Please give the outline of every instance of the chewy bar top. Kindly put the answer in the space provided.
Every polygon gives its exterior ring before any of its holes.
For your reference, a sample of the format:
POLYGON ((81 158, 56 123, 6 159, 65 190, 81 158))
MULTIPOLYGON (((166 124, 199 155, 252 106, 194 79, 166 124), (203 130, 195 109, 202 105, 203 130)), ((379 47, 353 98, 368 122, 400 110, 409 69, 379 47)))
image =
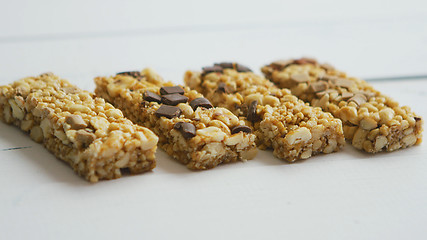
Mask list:
POLYGON ((366 82, 358 78, 350 77, 326 64, 319 64, 316 60, 307 58, 277 61, 262 68, 262 72, 279 87, 291 89, 292 94, 309 103, 331 113, 342 120, 345 138, 350 141, 354 147, 372 153, 383 151, 392 151, 418 144, 422 141, 422 128, 423 120, 406 106, 401 106, 395 101, 376 90, 366 82))
POLYGON ((268 80, 251 72, 249 68, 236 63, 220 63, 210 67, 205 67, 202 72, 187 71, 184 78, 187 86, 204 94, 214 105, 227 108, 246 121, 253 129, 257 137, 257 144, 262 149, 273 148, 273 154, 279 158, 292 162, 301 159, 305 159, 318 153, 330 153, 338 150, 344 143, 344 139, 341 121, 332 117, 330 113, 325 113, 319 108, 312 108, 292 95, 290 91, 278 88, 268 80))
POLYGON ((240 160, 252 159, 257 153, 255 141, 255 136, 248 127, 227 109, 213 107, 211 103, 200 94, 187 88, 176 86, 169 82, 163 82, 162 78, 150 69, 146 69, 136 75, 122 73, 112 77, 99 77, 95 79, 97 95, 104 98, 123 111, 126 116, 134 122, 152 129, 159 137, 159 146, 171 156, 183 163, 190 169, 202 170, 212 168, 222 163, 234 162, 240 160))
POLYGON ((0 117, 4 122, 16 125, 29 134, 34 141, 43 143, 45 147, 60 159, 66 162, 79 174, 91 182, 96 182, 101 179, 112 179, 122 177, 121 169, 133 174, 148 171, 155 167, 155 152, 157 147, 158 137, 148 129, 134 124, 123 116, 122 112, 100 98, 94 98, 91 93, 78 89, 67 81, 49 73, 34 77, 28 77, 5 86, 0 86, 0 117))

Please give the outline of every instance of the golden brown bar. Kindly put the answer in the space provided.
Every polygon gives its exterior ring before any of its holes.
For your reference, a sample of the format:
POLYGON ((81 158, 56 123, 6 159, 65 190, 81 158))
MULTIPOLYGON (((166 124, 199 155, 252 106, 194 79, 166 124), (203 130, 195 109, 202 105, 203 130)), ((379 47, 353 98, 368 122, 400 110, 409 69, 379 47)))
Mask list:
POLYGON ((123 111, 126 116, 136 123, 152 129, 160 137, 159 146, 170 155, 190 168, 200 170, 213 168, 220 164, 251 159, 256 155, 255 135, 251 133, 250 129, 231 112, 224 108, 213 107, 208 100, 194 90, 177 86, 169 82, 164 82, 160 76, 150 69, 145 69, 141 72, 123 72, 111 77, 99 77, 95 79, 97 95, 104 98, 123 111))
POLYGON ((281 88, 291 89, 292 94, 316 107, 320 107, 343 121, 343 128, 346 139, 351 142, 354 147, 372 153, 384 151, 392 151, 422 143, 422 128, 423 120, 406 106, 401 106, 395 101, 375 89, 365 81, 348 75, 327 64, 319 64, 316 60, 307 58, 296 59, 277 61, 263 67, 262 71, 265 76, 281 88))
POLYGON ((263 77, 255 74, 246 67, 236 63, 220 63, 210 67, 205 67, 202 72, 187 71, 184 78, 186 85, 204 94, 214 105, 227 108, 246 121, 253 129, 257 137, 257 145, 262 149, 273 148, 273 154, 277 157, 292 162, 301 159, 305 159, 319 153, 329 153, 340 150, 344 143, 344 138, 340 119, 333 118, 331 114, 325 113, 319 108, 312 108, 294 96, 287 90, 280 89, 263 77))
POLYGON ((157 147, 158 137, 148 129, 134 124, 123 116, 122 112, 100 98, 95 98, 91 93, 81 90, 55 75, 49 73, 38 76, 25 78, 8 85, 0 87, 0 117, 4 122, 16 125, 29 134, 34 141, 41 143, 58 158, 66 162, 80 175, 92 183, 102 179, 112 179, 121 177, 123 169, 132 173, 139 173, 151 170, 155 167, 155 152, 157 147))

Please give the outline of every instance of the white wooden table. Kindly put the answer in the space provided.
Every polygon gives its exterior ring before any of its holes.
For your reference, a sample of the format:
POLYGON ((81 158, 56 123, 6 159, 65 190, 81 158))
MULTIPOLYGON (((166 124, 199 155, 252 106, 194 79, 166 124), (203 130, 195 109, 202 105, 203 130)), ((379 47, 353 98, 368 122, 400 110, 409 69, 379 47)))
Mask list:
MULTIPOLYGON (((158 166, 149 173, 91 184, 76 176, 72 170, 15 127, 0 122, 0 239, 280 239, 425 239, 427 216, 427 144, 395 152, 372 155, 357 151, 348 145, 339 153, 318 156, 293 164, 274 158, 271 151, 261 151, 256 158, 245 163, 228 164, 208 171, 194 172, 174 161, 161 150, 157 152, 158 166)), ((423 1, 359 1, 352 3, 341 1, 280 1, 266 0, 261 3, 219 0, 214 2, 194 1, 79 1, 44 1, 4 1, 0 3, 0 85, 6 84, 23 77, 51 71, 88 90, 94 90, 93 77, 123 71, 152 67, 167 79, 181 84, 184 70, 199 68, 217 61, 238 61, 258 71, 262 65, 279 58, 310 56, 329 62, 352 75, 370 79, 404 77, 398 80, 377 80, 371 82, 375 87, 411 108, 423 117, 427 117, 427 77, 412 79, 404 76, 427 76, 427 3, 423 1)))

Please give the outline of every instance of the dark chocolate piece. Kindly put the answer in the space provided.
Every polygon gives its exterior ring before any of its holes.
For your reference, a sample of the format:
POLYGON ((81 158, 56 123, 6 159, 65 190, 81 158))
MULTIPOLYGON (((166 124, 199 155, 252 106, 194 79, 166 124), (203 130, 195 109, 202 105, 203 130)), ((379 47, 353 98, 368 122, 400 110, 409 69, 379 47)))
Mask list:
POLYGON ((180 103, 185 103, 188 101, 188 97, 185 96, 178 93, 173 93, 175 94, 162 95, 161 99, 162 103, 167 104, 165 105, 170 105, 174 106, 180 103))
POLYGON ((253 71, 249 68, 243 65, 236 63, 236 70, 239 72, 251 72, 253 71))
POLYGON ((213 106, 208 99, 204 98, 197 98, 195 99, 190 102, 190 106, 192 107, 194 111, 199 107, 210 108, 214 107, 213 106))
POLYGON ((235 63, 229 62, 223 62, 221 63, 215 63, 214 66, 219 66, 223 68, 229 68, 234 69, 235 63))
POLYGON ((196 134, 196 129, 194 125, 190 123, 184 122, 179 122, 174 125, 174 129, 179 130, 182 135, 185 139, 189 139, 194 137, 196 134))
POLYGON ((222 73, 223 72, 223 68, 221 66, 217 65, 215 67, 215 65, 211 67, 203 67, 202 70, 203 70, 202 75, 206 75, 206 74, 214 72, 222 73))
POLYGON ((162 116, 170 119, 172 118, 179 117, 181 113, 181 109, 179 107, 166 105, 161 105, 159 109, 155 112, 155 115, 160 118, 162 116))
POLYGON ((253 101, 252 101, 249 106, 248 110, 247 119, 249 121, 254 122, 259 120, 259 116, 258 116, 256 111, 257 109, 257 102, 258 104, 257 100, 253 101))
POLYGON ((138 71, 129 71, 125 72, 120 72, 115 75, 121 75, 130 76, 138 79, 143 77, 144 76, 140 74, 142 73, 138 71))
POLYGON ((240 126, 236 126, 232 128, 231 133, 234 134, 238 133, 239 132, 251 133, 252 131, 250 127, 243 125, 238 125, 240 126))
POLYGON ((161 103, 161 97, 155 93, 154 93, 150 91, 145 91, 143 94, 143 99, 150 102, 154 102, 161 103))
POLYGON ((165 95, 177 93, 182 95, 184 94, 184 90, 179 86, 168 86, 166 87, 161 87, 160 89, 160 93, 161 95, 165 95))
POLYGON ((249 68, 243 65, 237 63, 229 62, 224 62, 220 63, 215 63, 213 68, 207 67, 209 68, 203 68, 204 72, 208 73, 207 69, 210 72, 215 72, 212 70, 216 70, 214 68, 216 67, 221 68, 221 72, 220 70, 221 73, 223 69, 234 69, 239 72, 251 72, 253 71, 249 68))
POLYGON ((222 82, 221 81, 218 85, 217 91, 225 93, 227 93, 227 94, 232 92, 226 84, 222 82))

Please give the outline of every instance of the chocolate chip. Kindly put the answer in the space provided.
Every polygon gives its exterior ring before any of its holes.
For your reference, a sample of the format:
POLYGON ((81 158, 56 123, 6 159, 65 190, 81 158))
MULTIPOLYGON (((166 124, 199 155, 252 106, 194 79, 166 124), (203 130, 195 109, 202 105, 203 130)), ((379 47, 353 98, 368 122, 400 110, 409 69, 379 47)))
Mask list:
POLYGON ((300 73, 302 74, 292 74, 291 76, 291 80, 296 83, 304 83, 309 81, 310 79, 309 75, 305 73, 300 73))
POLYGON ((354 94, 350 92, 343 92, 341 95, 343 100, 347 100, 354 96, 354 94))
POLYGON ((155 112, 155 115, 160 118, 162 116, 170 119, 172 118, 179 117, 181 113, 181 109, 179 107, 166 105, 161 105, 159 109, 155 112))
POLYGON ((249 68, 243 65, 239 64, 236 63, 236 71, 241 72, 251 72, 253 71, 249 68))
POLYGON ((179 122, 174 125, 174 129, 179 130, 182 135, 185 139, 189 139, 194 137, 196 134, 196 129, 194 125, 190 123, 184 122, 179 122))
POLYGON ((418 122, 422 120, 422 118, 420 117, 414 117, 415 121, 418 122))
POLYGON ((348 89, 352 87, 353 85, 354 87, 354 82, 348 79, 342 78, 337 78, 335 79, 330 79, 330 82, 335 85, 339 87, 343 87, 348 89))
POLYGON ((301 65, 306 64, 315 64, 318 62, 314 59, 310 58, 302 58, 294 60, 294 63, 297 64, 301 65))
POLYGON ((253 71, 249 68, 243 65, 237 63, 227 62, 224 62, 220 63, 215 63, 214 66, 205 67, 201 68, 203 69, 202 76, 213 72, 222 73, 224 69, 234 69, 239 72, 251 72, 253 71))
POLYGON ((247 119, 249 121, 254 122, 259 120, 259 116, 258 116, 256 111, 257 109, 257 102, 258 104, 257 100, 253 101, 252 101, 249 106, 248 110, 247 119))
POLYGON ((165 95, 177 93, 182 95, 184 94, 184 90, 179 86, 168 86, 166 87, 161 87, 160 89, 160 93, 161 95, 165 95))
POLYGON ((213 106, 208 99, 204 98, 197 98, 195 99, 190 102, 190 106, 192 107, 194 111, 199 107, 210 108, 214 107, 213 106))
POLYGON ((358 93, 356 94, 347 101, 349 102, 353 101, 354 102, 359 106, 367 101, 367 99, 365 95, 358 93))
POLYGON ((235 67, 235 63, 229 62, 224 62, 220 63, 215 63, 214 66, 220 66, 222 68, 229 68, 234 69, 235 67))
POLYGON ((121 75, 130 76, 138 79, 143 77, 144 76, 140 73, 142 72, 136 71, 129 71, 125 72, 120 72, 115 75, 121 75))
POLYGON ((185 103, 188 101, 188 97, 185 96, 178 93, 174 93, 174 94, 163 95, 161 98, 162 103, 167 104, 165 105, 170 105, 174 106, 180 103, 185 103))
POLYGON ((230 89, 225 83, 221 82, 218 85, 217 91, 225 93, 228 93, 226 94, 233 92, 230 89))
POLYGON ((78 129, 82 129, 87 127, 87 125, 83 119, 80 115, 68 115, 65 120, 71 127, 71 129, 78 130, 78 129))
POLYGON ((236 126, 232 128, 231 133, 234 134, 238 133, 239 132, 251 133, 252 131, 250 127, 243 125, 238 125, 240 126, 236 126))
MULTIPOLYGON (((221 62, 223 63, 218 63, 214 64, 214 67, 218 67, 221 68, 221 73, 223 69, 234 69, 239 72, 251 72, 253 71, 249 68, 243 65, 237 63, 227 62, 221 62)), ((205 73, 206 71, 204 67, 205 73)))
POLYGON ((319 92, 323 91, 327 89, 328 85, 326 82, 322 81, 317 81, 319 82, 314 82, 309 84, 309 91, 316 93, 319 92))
POLYGON ((223 68, 222 67, 218 65, 215 65, 211 67, 203 67, 202 70, 203 70, 202 75, 205 75, 209 73, 216 72, 221 73, 223 72, 223 68))
POLYGON ((150 91, 145 91, 143 94, 143 99, 150 102, 154 102, 161 103, 161 97, 155 93, 154 93, 150 91))

